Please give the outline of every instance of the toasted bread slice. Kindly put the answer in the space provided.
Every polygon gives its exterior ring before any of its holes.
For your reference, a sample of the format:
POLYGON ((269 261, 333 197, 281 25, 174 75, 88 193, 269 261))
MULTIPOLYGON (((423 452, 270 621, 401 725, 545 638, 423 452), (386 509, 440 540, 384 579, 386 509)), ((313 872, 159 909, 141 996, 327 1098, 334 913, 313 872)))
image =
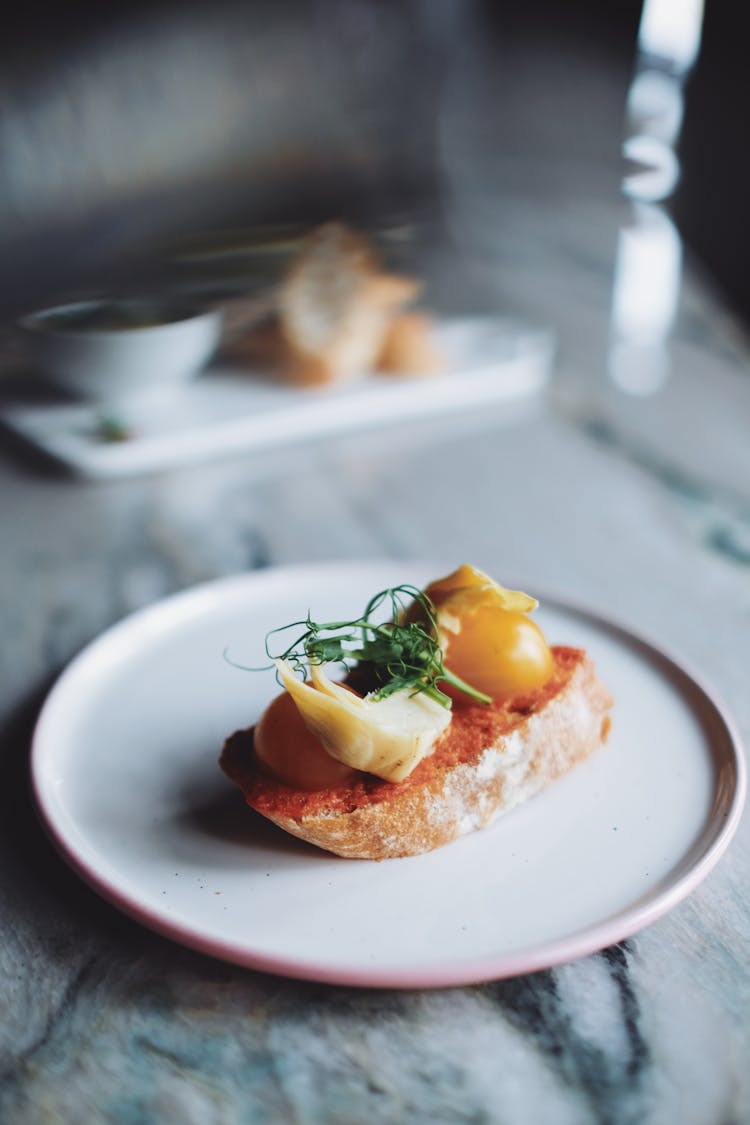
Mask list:
POLYGON ((345 858, 384 859, 425 853, 489 824, 501 813, 525 801, 585 759, 608 738, 612 697, 597 677, 592 662, 582 650, 556 646, 553 650, 555 670, 550 682, 535 695, 489 706, 474 705, 455 707, 450 726, 432 751, 403 782, 393 783, 362 773, 353 784, 313 792, 293 789, 264 774, 253 754, 252 730, 240 731, 228 738, 221 756, 221 767, 243 791, 250 806, 288 832, 345 858))
POLYGON ((278 294, 278 325, 283 346, 282 369, 288 381, 305 385, 322 384, 354 378, 375 368, 391 320, 395 313, 417 295, 421 287, 417 280, 383 272, 369 243, 364 237, 340 223, 330 222, 313 231, 280 287, 278 294))

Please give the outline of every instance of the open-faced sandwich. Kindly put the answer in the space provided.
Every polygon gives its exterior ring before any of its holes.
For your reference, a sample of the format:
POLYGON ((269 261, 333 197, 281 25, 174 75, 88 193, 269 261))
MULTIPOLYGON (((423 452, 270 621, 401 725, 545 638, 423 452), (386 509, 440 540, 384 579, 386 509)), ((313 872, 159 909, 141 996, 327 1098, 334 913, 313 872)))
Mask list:
POLYGON ((500 813, 529 798, 586 758, 607 739, 613 701, 583 649, 549 645, 530 615, 538 603, 526 594, 505 589, 468 564, 421 590, 408 586, 393 587, 374 596, 359 619, 321 623, 308 619, 274 632, 270 642, 294 628, 297 637, 274 661, 283 692, 272 701, 254 728, 236 732, 226 742, 220 759, 223 770, 241 788, 249 805, 290 833, 343 857, 379 859, 424 853, 489 824, 500 813), (328 675, 332 664, 345 670, 340 683, 328 675))

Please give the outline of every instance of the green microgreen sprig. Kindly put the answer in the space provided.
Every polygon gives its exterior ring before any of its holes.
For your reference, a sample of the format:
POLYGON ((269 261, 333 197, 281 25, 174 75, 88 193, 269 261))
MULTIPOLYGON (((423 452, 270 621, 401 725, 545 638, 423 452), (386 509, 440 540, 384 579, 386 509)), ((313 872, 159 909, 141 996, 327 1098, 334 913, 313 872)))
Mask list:
POLYGON ((435 608, 429 597, 411 584, 386 588, 370 599, 361 617, 346 621, 316 622, 310 616, 271 631, 266 638, 266 652, 270 659, 288 660, 295 670, 306 676, 309 664, 339 663, 348 671, 355 667, 364 670, 376 685, 375 698, 383 699, 402 689, 424 694, 446 707, 451 707, 451 699, 437 686, 442 682, 449 684, 478 702, 489 703, 492 699, 458 677, 445 666, 439 641, 435 608), (272 639, 290 630, 304 630, 281 652, 272 652, 272 639), (411 620, 405 616, 406 605, 415 601, 419 607, 418 620, 411 620), (379 622, 378 617, 384 606, 387 612, 387 619, 379 622))

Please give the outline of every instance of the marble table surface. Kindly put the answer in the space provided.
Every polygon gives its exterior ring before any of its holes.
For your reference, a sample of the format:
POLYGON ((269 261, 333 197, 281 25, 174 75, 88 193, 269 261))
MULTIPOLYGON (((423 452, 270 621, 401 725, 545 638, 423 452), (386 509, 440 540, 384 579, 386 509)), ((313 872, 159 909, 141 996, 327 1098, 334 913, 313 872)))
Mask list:
POLYGON ((695 274, 684 277, 665 381, 650 395, 630 395, 609 380, 606 362, 615 229, 610 225, 594 248, 589 215, 571 205, 565 228, 577 250, 550 237, 542 261, 521 260, 506 293, 557 330, 561 348, 550 394, 521 409, 426 422, 117 482, 80 481, 46 470, 8 448, 0 449, 0 630, 3 636, 0 711, 3 783, 0 789, 0 1120, 10 1122, 373 1122, 630 1123, 728 1125, 750 1120, 750 824, 746 816, 730 849, 705 882, 672 912, 621 944, 585 959, 529 976, 446 990, 378 991, 296 982, 233 967, 174 945, 129 921, 81 884, 54 853, 35 818, 27 787, 29 737, 42 700, 56 674, 85 643, 132 610, 207 579, 282 563, 327 559, 422 558, 446 555, 446 512, 454 551, 499 576, 510 572, 616 615, 663 641, 715 686, 750 742, 750 355, 737 326, 695 274))

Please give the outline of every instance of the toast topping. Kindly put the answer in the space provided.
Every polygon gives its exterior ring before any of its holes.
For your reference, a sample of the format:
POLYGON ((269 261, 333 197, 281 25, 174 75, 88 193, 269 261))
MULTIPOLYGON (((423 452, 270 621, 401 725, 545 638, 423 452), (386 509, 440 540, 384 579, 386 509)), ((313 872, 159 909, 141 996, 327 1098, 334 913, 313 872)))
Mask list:
POLYGON ((258 724, 256 753, 264 768, 282 780, 308 790, 331 784, 338 768, 370 774, 389 782, 402 782, 431 751, 450 723, 452 700, 484 704, 534 693, 548 682, 555 667, 552 654, 540 630, 525 614, 538 604, 526 594, 505 589, 474 568, 465 564, 452 574, 431 584, 424 592, 407 585, 389 588, 372 597, 360 618, 320 623, 308 618, 273 631, 267 639, 267 650, 295 713, 275 702, 258 724), (268 647, 269 639, 290 629, 303 629, 294 642, 275 656, 268 647), (330 680, 324 666, 338 663, 350 675, 348 684, 330 680))
POLYGON ((462 564, 457 570, 445 577, 429 584, 425 592, 437 610, 437 619, 440 629, 456 634, 461 631, 463 619, 476 613, 481 609, 489 607, 527 614, 537 608, 538 601, 525 593, 504 588, 477 568, 469 564, 462 564))
POLYGON ((277 660, 276 665, 280 679, 294 701, 307 727, 332 757, 348 766, 394 782, 402 781, 433 747, 435 742, 450 723, 450 711, 425 694, 402 689, 382 698, 375 695, 360 697, 329 679, 320 664, 310 664, 311 685, 300 681, 287 661, 277 660))
POLYGON ((550 649, 540 629, 527 615, 537 607, 537 600, 521 592, 506 589, 472 566, 464 564, 447 577, 431 583, 424 592, 434 606, 437 630, 446 668, 494 699, 505 699, 540 688, 549 680, 553 670, 553 661, 550 649))
POLYGON ((291 694, 285 690, 273 700, 263 713, 253 732, 253 747, 254 755, 266 775, 287 786, 304 791, 318 791, 344 785, 352 785, 361 774, 332 757, 308 728, 291 694))

